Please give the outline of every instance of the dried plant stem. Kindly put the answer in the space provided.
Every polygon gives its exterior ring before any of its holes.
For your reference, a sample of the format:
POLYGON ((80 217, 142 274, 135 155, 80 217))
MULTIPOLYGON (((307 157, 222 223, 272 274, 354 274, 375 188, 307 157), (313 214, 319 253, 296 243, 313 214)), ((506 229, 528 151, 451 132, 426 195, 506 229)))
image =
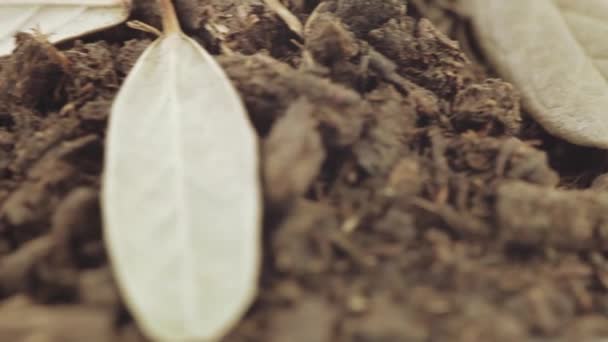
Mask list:
POLYGON ((163 29, 164 33, 167 34, 181 32, 181 30, 175 9, 174 4, 173 6, 172 0, 158 0, 162 15, 163 29))
POLYGON ((136 30, 153 34, 158 37, 162 36, 162 32, 156 28, 150 25, 145 23, 138 20, 132 20, 134 21, 129 21, 125 24, 129 27, 136 30))
POLYGON ((265 0, 267 6, 271 8, 287 25, 291 31, 295 33, 302 38, 303 35, 303 26, 299 19, 282 3, 278 0, 265 0))

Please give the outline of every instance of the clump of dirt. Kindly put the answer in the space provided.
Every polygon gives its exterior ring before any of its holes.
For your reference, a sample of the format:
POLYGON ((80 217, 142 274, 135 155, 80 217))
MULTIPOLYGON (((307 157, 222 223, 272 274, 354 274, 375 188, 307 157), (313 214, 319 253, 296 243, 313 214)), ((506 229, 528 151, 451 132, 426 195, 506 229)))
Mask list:
MULTIPOLYGON (((467 23, 452 1, 392 0, 288 0, 283 2, 305 26, 300 38, 261 0, 175 0, 185 30, 216 56, 238 89, 261 139, 266 210, 264 229, 264 268, 257 302, 225 341, 468 341, 587 341, 608 338, 608 261, 604 249, 608 244, 608 203, 605 155, 602 151, 576 147, 549 136, 521 110, 518 90, 494 76, 475 52, 475 43, 467 34, 467 23)), ((144 341, 126 310, 116 288, 102 242, 99 196, 106 124, 112 100, 134 62, 154 37, 122 27, 55 48, 38 35, 18 33, 15 53, 0 60, 0 297, 0 341, 24 341, 36 337, 55 341, 144 341)), ((159 25, 155 2, 139 0, 132 18, 159 25)))

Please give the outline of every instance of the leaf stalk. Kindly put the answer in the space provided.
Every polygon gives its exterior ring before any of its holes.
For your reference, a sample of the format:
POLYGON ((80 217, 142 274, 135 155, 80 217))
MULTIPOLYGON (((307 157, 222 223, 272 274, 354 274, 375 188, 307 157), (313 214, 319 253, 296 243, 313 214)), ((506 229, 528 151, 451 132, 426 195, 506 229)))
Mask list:
POLYGON ((163 27, 164 34, 169 34, 181 32, 181 28, 177 16, 174 5, 173 6, 172 0, 158 0, 161 12, 163 27))

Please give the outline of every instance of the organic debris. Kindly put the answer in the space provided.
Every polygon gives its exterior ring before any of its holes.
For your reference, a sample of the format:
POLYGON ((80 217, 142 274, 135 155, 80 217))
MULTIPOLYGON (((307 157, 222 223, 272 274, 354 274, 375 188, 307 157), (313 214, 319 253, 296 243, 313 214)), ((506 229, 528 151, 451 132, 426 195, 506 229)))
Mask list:
MULTIPOLYGON (((485 74, 486 65, 474 64, 452 38, 464 38, 466 22, 445 0, 373 0, 281 1, 304 25, 302 39, 262 0, 175 0, 183 28, 215 56, 238 90, 261 140, 264 204, 262 276, 255 304, 223 340, 228 342, 287 341, 480 341, 593 341, 607 338, 608 260, 604 251, 606 166, 604 151, 575 146, 547 134, 519 106, 520 88, 485 74)), ((103 321, 116 322, 111 328, 112 341, 144 341, 117 295, 100 235, 99 191, 104 152, 105 127, 113 98, 139 55, 150 43, 150 34, 119 27, 111 37, 100 35, 56 49, 24 34, 15 53, 0 61, 0 89, 0 255, 9 260, 30 249, 23 268, 0 283, 8 309, 10 297, 27 295, 52 316, 60 333, 74 314, 64 309, 93 305, 88 324, 70 324, 69 334, 90 333, 105 334, 103 321), (36 258, 29 243, 52 238, 48 258, 36 258), (61 60, 46 57, 59 55, 66 57, 70 69, 65 71, 61 60), (43 96, 29 97, 29 92, 17 89, 32 89, 43 96)), ((154 1, 136 1, 132 19, 158 25, 158 12, 154 1)), ((48 327, 0 318, 18 331, 48 333, 48 327)), ((192 176, 207 181, 206 172, 192 176)), ((169 142, 155 134, 159 144, 169 142)))

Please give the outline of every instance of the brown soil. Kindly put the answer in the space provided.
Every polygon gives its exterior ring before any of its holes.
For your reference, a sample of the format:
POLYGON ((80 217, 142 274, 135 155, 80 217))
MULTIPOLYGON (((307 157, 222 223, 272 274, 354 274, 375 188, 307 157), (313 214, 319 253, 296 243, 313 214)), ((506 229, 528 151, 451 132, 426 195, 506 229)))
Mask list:
MULTIPOLYGON (((216 55, 240 92, 262 141, 266 210, 264 233, 265 260, 259 297, 253 308, 225 341, 314 342, 398 342, 597 341, 608 336, 608 213, 608 178, 604 152, 571 145, 549 136, 521 110, 517 90, 492 75, 477 53, 468 25, 450 1, 430 0, 316 0, 286 0, 290 8, 306 25, 303 39, 296 35, 260 0, 175 0, 185 30, 216 55)), ((102 242, 98 194, 106 123, 112 99, 137 57, 154 37, 122 26, 55 48, 44 42, 44 37, 18 34, 19 46, 11 56, 0 59, 0 291, 0 341, 144 341, 117 294, 102 242)), ((133 18, 158 26, 159 20, 153 1, 139 0, 133 18)))

